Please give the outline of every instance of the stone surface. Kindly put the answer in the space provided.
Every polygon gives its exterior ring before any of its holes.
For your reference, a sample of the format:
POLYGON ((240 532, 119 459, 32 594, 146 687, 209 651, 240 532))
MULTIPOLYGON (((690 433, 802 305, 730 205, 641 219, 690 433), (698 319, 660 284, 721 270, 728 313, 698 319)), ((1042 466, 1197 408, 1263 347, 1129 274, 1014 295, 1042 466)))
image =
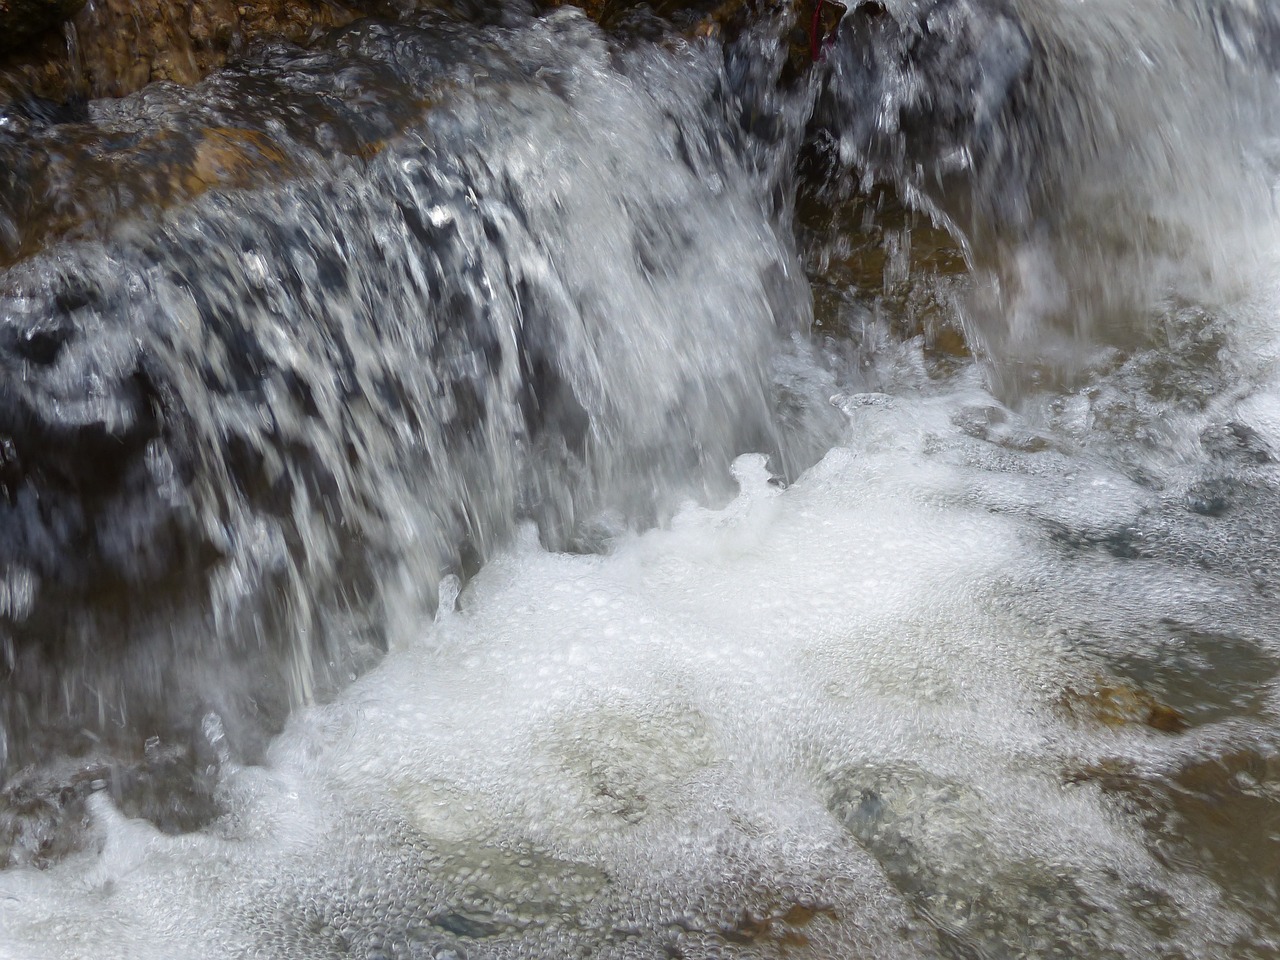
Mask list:
MULTIPOLYGON (((257 40, 278 39, 304 44, 333 27, 347 24, 357 16, 348 6, 326 0, 201 0, 191 4, 177 0, 100 0, 79 10, 64 30, 48 30, 76 9, 71 0, 8 0, 30 6, 62 11, 58 19, 41 18, 42 29, 20 34, 8 47, 0 46, 0 102, 31 94, 60 102, 75 98, 120 97, 158 80, 186 84, 197 81, 257 40)), ((6 21, 0 4, 0 26, 6 21)))
POLYGON ((43 34, 52 30, 74 15, 83 6, 84 0, 0 0, 0 54, 19 49, 37 39, 43 34))
POLYGON ((1087 690, 1067 689, 1060 703, 1065 712, 1076 719, 1115 728, 1139 724, 1163 733, 1180 733, 1188 729, 1188 722, 1178 710, 1160 701, 1147 692, 1118 681, 1112 682, 1099 677, 1097 685, 1087 690))
MULTIPOLYGON (((280 40, 306 45, 327 31, 367 14, 396 17, 421 5, 393 0, 97 0, 0 0, 0 69, 0 106, 32 95, 61 103, 75 99, 125 96, 155 81, 193 84, 260 40, 280 40)), ((579 0, 578 5, 604 28, 617 33, 656 37, 673 28, 695 36, 735 35, 755 19, 786 13, 795 23, 787 73, 796 75, 821 56, 846 8, 834 0, 792 0, 785 2, 738 0, 660 0, 652 4, 629 0, 579 0)), ((470 0, 428 4, 466 15, 470 0)), ((564 0, 542 0, 544 9, 562 5, 564 0)))

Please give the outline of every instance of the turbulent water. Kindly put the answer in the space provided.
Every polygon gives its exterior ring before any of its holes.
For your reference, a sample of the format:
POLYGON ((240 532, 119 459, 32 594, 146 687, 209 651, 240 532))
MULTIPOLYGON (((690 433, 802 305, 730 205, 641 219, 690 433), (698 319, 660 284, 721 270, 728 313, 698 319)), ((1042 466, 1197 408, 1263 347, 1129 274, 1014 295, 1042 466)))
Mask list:
POLYGON ((190 89, 157 84, 127 99, 67 105, 13 102, 0 123, 0 800, 0 957, 1272 957, 1280 955, 1280 594, 1280 231, 1275 208, 1280 21, 1248 0, 896 0, 731 12, 608 5, 596 24, 575 8, 430 12, 359 21, 304 48, 267 46, 190 89))

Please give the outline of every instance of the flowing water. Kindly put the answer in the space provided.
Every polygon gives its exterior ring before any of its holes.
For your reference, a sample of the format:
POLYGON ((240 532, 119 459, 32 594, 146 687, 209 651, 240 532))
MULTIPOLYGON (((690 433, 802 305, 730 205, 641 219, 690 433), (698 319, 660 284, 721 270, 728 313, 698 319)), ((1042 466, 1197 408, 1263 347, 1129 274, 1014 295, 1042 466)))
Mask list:
POLYGON ((1279 21, 1253 0, 907 0, 699 14, 614 3, 594 22, 572 7, 536 12, 514 3, 360 20, 306 47, 264 46, 200 83, 85 104, 10 103, 0 125, 0 924, 0 957, 840 957, 1280 957, 1280 416, 1279 21))

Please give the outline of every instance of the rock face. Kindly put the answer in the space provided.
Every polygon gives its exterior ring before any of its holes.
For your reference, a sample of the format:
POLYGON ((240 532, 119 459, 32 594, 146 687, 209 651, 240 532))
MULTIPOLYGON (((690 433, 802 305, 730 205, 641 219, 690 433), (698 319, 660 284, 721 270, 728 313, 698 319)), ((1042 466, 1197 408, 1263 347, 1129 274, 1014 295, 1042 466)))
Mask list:
POLYGON ((21 48, 71 17, 81 8, 84 0, 3 0, 0 4, 0 52, 7 53, 21 48))
POLYGON ((281 39, 296 43, 307 42, 326 30, 351 22, 356 13, 334 0, 202 0, 193 4, 176 0, 99 0, 85 5, 82 0, 5 0, 0 5, 0 97, 0 102, 31 94, 57 101, 79 98, 117 97, 131 93, 156 80, 193 84, 256 39, 281 39))
MULTIPOLYGON (((258 40, 282 40, 305 46, 329 30, 369 14, 395 18, 421 6, 444 10, 482 21, 494 7, 474 0, 432 0, 428 3, 396 0, 92 0, 0 0, 0 105, 33 95, 60 103, 75 99, 125 96, 156 80, 192 85, 258 40)), ((734 34, 754 19, 790 9, 796 22, 791 73, 805 69, 833 35, 846 6, 834 0, 664 0, 576 0, 574 4, 607 30, 654 38, 671 29, 704 35, 734 34)), ((570 0, 534 0, 543 9, 565 5, 570 0)))

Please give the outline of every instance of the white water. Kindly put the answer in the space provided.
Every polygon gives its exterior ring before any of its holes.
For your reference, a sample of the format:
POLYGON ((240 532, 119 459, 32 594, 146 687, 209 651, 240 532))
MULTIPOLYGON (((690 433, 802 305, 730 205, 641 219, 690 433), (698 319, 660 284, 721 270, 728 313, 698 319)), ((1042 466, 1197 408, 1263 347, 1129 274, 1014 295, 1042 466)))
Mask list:
MULTIPOLYGON (((0 871, 0 957, 713 957, 1268 957, 1278 950, 1271 860, 1278 837, 1276 582, 1280 564, 1280 488, 1270 456, 1280 449, 1280 302, 1265 228, 1248 242, 1263 270, 1222 268, 1218 234, 1196 238, 1218 276, 1199 302, 1143 303, 1140 334, 1085 341, 1074 386, 1024 391, 1016 411, 995 397, 991 365, 965 360, 944 376, 917 339, 874 338, 877 319, 852 293, 840 317, 851 333, 822 364, 803 340, 778 349, 777 376, 796 396, 828 395, 844 419, 836 447, 788 488, 770 482, 763 456, 737 459, 738 498, 718 508, 689 505, 664 527, 639 533, 604 518, 614 537, 600 556, 547 552, 528 528, 469 581, 451 610, 435 565, 404 565, 405 604, 388 604, 389 656, 329 704, 296 710, 260 765, 239 766, 210 714, 204 737, 217 750, 219 819, 200 831, 175 836, 122 816, 104 789, 89 800, 91 843, 56 865, 0 871), (423 617, 438 587, 446 603, 433 622, 423 617), (1182 715, 1178 724, 1158 723, 1158 701, 1182 715)), ((753 279, 789 254, 745 192, 757 184, 734 163, 735 190, 706 209, 747 212, 702 223, 664 298, 646 305, 661 324, 657 345, 618 339, 599 353, 586 312, 550 315, 577 389, 648 446, 690 375, 718 370, 716 344, 752 316, 723 380, 732 387, 765 379, 756 361, 768 345, 768 290, 729 282, 748 265, 753 279), (669 384, 661 406, 612 409, 617 398, 642 403, 648 383, 669 384), (697 314, 696 353, 673 360, 687 314, 697 314), (710 273, 718 296, 698 295, 710 273)), ((567 169, 557 204, 523 201, 543 216, 524 247, 565 263, 620 324, 642 281, 622 290, 608 260, 629 258, 605 167, 557 163, 538 139, 557 129, 584 158, 606 132, 623 151, 633 131, 608 126, 618 102, 660 127, 659 100, 613 85, 604 49, 592 50, 570 126, 540 86, 528 141, 503 155, 548 177, 567 169)), ((1051 312, 1020 308, 1052 300, 1070 270, 1051 257, 1020 272, 1022 301, 980 289, 953 320, 1050 342, 1051 312)), ((673 184, 652 186, 687 213, 719 190, 682 170, 673 184)), ((693 395, 719 418, 718 394, 695 381, 693 395)), ((656 153, 625 168, 628 179, 671 159, 656 153)), ((398 478, 398 447, 376 462, 398 478)), ((1106 260, 1088 249, 1074 269, 1106 260)))
MULTIPOLYGON (((978 956, 1216 956, 1257 930, 1211 880, 1154 858, 1138 817, 1083 772, 1112 762, 1158 772, 1241 737, 1239 721, 1210 722, 1176 738, 1136 723, 1110 728, 1063 706, 1069 694, 1116 682, 1066 625, 1107 620, 1116 633, 1170 616, 1194 623, 1211 603, 1221 624, 1247 629, 1250 592, 1226 579, 1158 560, 1136 565, 1099 551, 1063 552, 1038 520, 1106 530, 1139 517, 1156 496, 1100 460, 1056 447, 1024 453, 1031 427, 1010 416, 1000 442, 972 438, 954 425, 960 411, 994 407, 975 371, 942 388, 915 378, 917 344, 897 356, 895 393, 835 397, 849 418, 843 443, 787 490, 771 485, 761 457, 743 456, 734 467, 742 493, 721 510, 687 507, 668 529, 619 537, 605 557, 546 553, 531 534, 471 581, 457 602, 331 705, 298 712, 262 767, 228 768, 218 789, 227 814, 205 833, 173 837, 119 815, 101 793, 92 808, 98 848, 48 870, 0 873, 0 957, 642 956, 793 955, 898 957, 971 950, 978 956)), ((1263 656, 1280 653, 1264 634, 1263 656)))

